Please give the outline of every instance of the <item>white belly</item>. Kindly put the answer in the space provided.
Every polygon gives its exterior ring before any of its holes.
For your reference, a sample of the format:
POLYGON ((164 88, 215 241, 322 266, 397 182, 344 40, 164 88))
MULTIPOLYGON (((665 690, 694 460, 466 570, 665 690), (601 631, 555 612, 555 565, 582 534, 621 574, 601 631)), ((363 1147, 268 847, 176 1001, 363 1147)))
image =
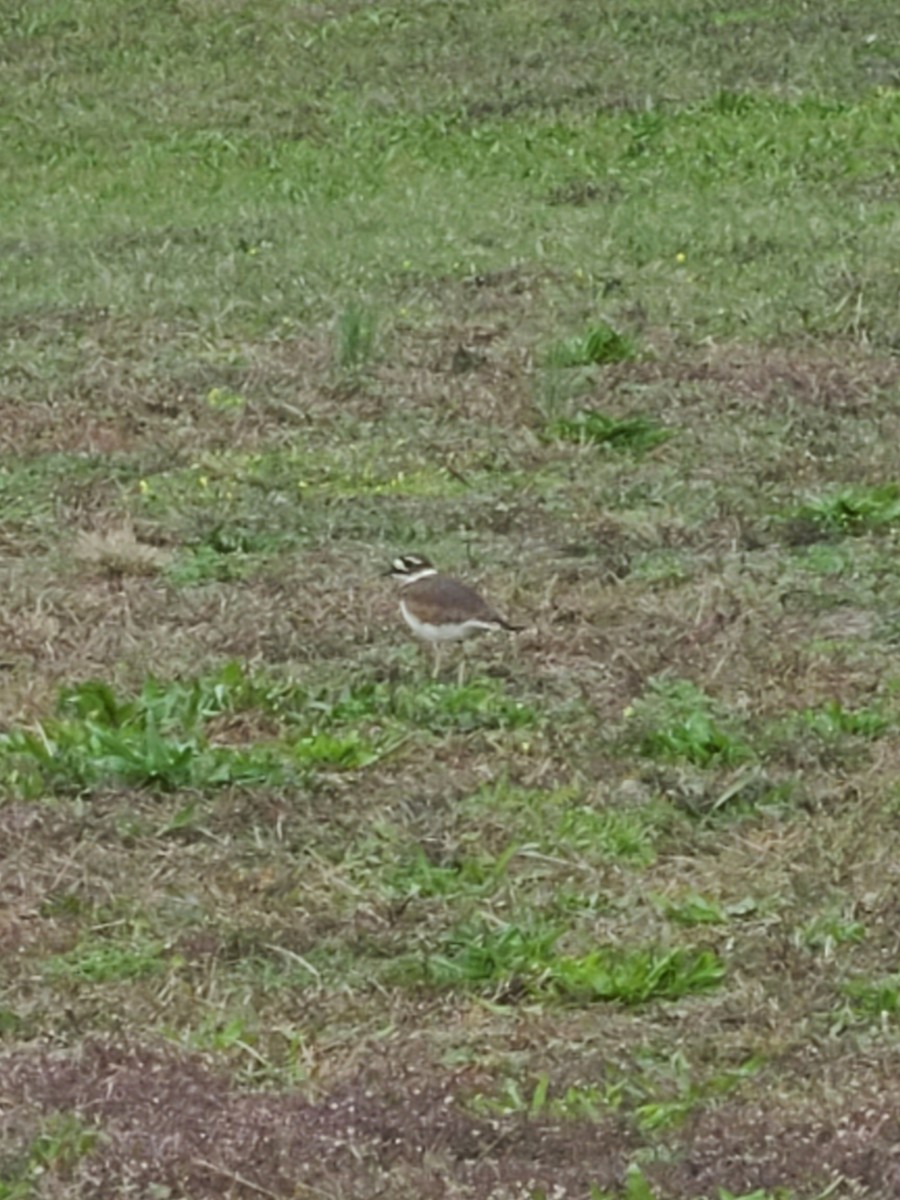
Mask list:
POLYGON ((420 621, 409 611, 405 603, 401 599, 400 606, 403 617, 415 635, 429 641, 455 641, 467 638, 491 628, 488 624, 476 621, 442 625, 435 625, 420 621))

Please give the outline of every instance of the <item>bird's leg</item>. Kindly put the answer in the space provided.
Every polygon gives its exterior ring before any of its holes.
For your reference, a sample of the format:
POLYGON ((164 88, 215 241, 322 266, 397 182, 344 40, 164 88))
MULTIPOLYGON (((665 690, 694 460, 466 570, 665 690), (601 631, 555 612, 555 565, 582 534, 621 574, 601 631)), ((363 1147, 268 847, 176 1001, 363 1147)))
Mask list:
POLYGON ((461 650, 459 663, 457 671, 457 686, 461 689, 464 685, 467 672, 468 659, 467 650, 467 641, 461 642, 461 650))
POLYGON ((441 663, 441 650, 440 643, 436 641, 433 643, 434 661, 432 676, 432 680, 435 681, 439 678, 441 663))

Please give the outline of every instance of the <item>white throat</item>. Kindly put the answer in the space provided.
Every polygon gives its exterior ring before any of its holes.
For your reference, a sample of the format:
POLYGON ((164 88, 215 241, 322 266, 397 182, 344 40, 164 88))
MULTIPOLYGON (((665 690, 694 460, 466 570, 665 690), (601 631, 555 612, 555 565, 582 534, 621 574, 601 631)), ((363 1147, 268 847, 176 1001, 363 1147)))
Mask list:
POLYGON ((404 588, 423 579, 437 574, 436 568, 429 566, 425 566, 403 577, 401 581, 401 588, 404 588))

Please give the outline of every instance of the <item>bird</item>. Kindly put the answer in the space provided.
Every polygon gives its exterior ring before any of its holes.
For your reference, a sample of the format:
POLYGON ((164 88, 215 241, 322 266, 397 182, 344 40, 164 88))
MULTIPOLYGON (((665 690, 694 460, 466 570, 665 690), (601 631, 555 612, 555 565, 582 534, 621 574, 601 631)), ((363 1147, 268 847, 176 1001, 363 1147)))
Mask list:
POLYGON ((438 674, 440 663, 440 647, 444 642, 461 641, 483 632, 501 630, 519 633, 525 626, 514 625, 498 614, 473 588, 448 576, 440 574, 428 558, 417 554, 406 554, 394 559, 386 574, 400 583, 400 612, 414 635, 432 644, 435 652, 434 676, 438 674))

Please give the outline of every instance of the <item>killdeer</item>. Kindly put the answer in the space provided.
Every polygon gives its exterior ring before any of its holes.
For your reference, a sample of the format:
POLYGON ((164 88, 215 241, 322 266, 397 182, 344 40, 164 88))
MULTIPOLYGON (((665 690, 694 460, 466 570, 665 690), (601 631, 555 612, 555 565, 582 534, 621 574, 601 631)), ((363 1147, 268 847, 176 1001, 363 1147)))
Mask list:
POLYGON ((477 592, 461 582, 440 574, 426 557, 409 554, 394 559, 387 574, 400 582, 400 610, 405 621, 415 635, 431 643, 435 651, 435 675, 440 667, 440 644, 450 641, 460 641, 486 631, 505 630, 516 633, 525 627, 510 623, 493 610, 477 592))

